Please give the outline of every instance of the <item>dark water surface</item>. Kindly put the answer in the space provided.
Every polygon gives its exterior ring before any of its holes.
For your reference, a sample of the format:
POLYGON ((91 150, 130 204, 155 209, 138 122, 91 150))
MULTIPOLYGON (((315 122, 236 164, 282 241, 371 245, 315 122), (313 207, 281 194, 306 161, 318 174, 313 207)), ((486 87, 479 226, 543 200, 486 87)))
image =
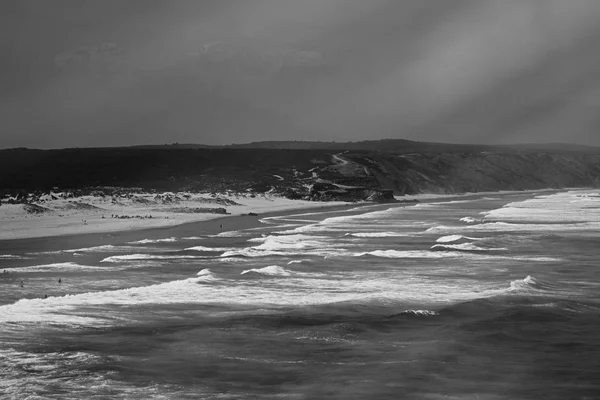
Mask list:
POLYGON ((34 240, 0 247, 0 267, 9 273, 0 275, 0 397, 8 399, 239 399, 600 399, 600 196, 593 190, 545 194, 498 194, 424 203, 417 206, 381 205, 331 211, 301 212, 265 219, 261 227, 211 234, 191 226, 148 232, 145 238, 128 236, 71 249, 56 243, 47 249, 34 240))

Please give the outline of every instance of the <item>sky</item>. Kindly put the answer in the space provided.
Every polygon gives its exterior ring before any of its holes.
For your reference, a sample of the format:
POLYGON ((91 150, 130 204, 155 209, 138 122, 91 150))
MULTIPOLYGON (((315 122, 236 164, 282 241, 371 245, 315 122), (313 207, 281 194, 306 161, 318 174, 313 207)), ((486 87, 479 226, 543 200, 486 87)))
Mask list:
POLYGON ((302 140, 351 141, 393 138, 441 142, 499 144, 557 142, 600 145, 600 53, 597 48, 600 36, 600 0, 122 0, 2 0, 0 8, 0 148, 22 147, 39 148, 89 147, 171 143, 227 144, 266 140, 302 140))

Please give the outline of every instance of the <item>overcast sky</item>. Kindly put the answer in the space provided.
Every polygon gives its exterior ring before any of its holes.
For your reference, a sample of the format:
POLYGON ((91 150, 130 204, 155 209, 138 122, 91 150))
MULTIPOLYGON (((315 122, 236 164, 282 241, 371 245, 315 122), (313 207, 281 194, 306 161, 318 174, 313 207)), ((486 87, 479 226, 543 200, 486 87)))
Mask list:
POLYGON ((0 4, 0 148, 15 147, 51 148, 166 143, 228 144, 263 140, 313 140, 338 141, 389 138, 468 143, 564 142, 600 145, 600 23, 600 0, 124 0, 3 0, 0 4))

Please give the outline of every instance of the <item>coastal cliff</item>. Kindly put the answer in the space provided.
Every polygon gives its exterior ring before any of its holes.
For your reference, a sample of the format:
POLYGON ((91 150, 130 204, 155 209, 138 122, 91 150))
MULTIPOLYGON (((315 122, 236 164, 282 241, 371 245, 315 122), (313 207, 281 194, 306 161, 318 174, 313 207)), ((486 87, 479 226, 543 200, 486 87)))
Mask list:
POLYGON ((396 195, 424 193, 458 193, 505 190, 524 190, 531 189, 597 186, 600 181, 600 155, 588 154, 512 153, 480 152, 476 153, 407 154, 398 155, 381 153, 346 153, 344 157, 366 168, 375 178, 381 188, 393 190, 396 195))
POLYGON ((195 148, 172 146, 152 146, 148 148, 95 148, 47 150, 13 149, 0 151, 0 194, 11 197, 15 201, 26 200, 25 192, 44 192, 52 189, 71 190, 86 190, 102 188, 140 188, 144 190, 161 190, 218 193, 264 193, 277 194, 293 199, 326 201, 331 200, 356 201, 393 201, 396 196, 424 193, 449 194, 486 191, 576 187, 596 187, 600 182, 600 152, 593 148, 561 150, 557 148, 525 148, 437 145, 425 144, 421 151, 416 146, 406 146, 405 151, 357 150, 344 150, 344 143, 322 149, 311 149, 212 147, 195 148))

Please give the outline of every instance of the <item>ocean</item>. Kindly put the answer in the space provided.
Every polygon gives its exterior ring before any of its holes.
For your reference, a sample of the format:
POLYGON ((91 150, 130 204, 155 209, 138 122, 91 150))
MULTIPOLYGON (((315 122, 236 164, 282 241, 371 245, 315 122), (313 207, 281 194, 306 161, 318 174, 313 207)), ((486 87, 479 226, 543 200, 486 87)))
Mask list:
POLYGON ((416 205, 385 204, 314 210, 262 218, 260 226, 236 230, 225 218, 222 232, 205 233, 202 223, 146 232, 41 240, 0 242, 0 308, 0 399, 279 399, 600 399, 600 193, 597 189, 483 194, 424 201, 416 205))

